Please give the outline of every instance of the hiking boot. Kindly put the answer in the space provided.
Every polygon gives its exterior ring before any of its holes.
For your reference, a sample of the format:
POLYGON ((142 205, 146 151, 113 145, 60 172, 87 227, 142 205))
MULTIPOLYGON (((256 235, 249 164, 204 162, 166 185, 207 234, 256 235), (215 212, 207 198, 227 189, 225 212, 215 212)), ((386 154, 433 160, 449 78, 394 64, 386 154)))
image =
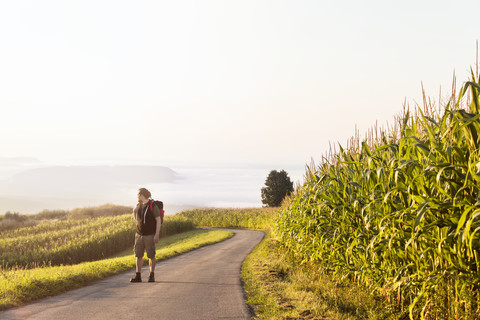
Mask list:
POLYGON ((155 282, 155 280, 154 273, 150 273, 149 277, 148 282, 155 282))
POLYGON ((141 275, 141 273, 136 273, 134 278, 131 278, 130 281, 131 282, 133 283, 142 282, 141 275))

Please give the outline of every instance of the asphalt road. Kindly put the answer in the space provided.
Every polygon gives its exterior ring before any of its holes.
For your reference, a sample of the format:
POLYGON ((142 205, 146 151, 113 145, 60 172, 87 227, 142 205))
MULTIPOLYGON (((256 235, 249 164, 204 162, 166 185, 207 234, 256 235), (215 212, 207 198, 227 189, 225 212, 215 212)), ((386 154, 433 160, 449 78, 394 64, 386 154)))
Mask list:
POLYGON ((0 312, 0 320, 33 319, 91 320, 96 319, 154 319, 177 320, 251 319, 252 314, 245 302, 245 295, 242 288, 240 272, 241 264, 245 258, 264 236, 261 231, 231 230, 236 233, 234 237, 223 242, 201 248, 174 258, 156 263, 156 283, 148 283, 148 266, 143 268, 142 276, 144 283, 130 283, 134 270, 103 280, 86 287, 70 291, 64 294, 49 298, 21 307, 0 312))

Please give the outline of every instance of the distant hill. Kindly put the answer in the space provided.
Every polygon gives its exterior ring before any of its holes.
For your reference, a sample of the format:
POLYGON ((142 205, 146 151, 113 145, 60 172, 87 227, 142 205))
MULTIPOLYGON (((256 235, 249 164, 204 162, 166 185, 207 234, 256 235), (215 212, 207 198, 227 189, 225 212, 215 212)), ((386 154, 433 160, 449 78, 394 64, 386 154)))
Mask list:
POLYGON ((131 202, 135 202, 135 189, 149 184, 166 183, 172 183, 181 178, 177 173, 168 167, 158 166, 105 166, 54 166, 29 169, 15 174, 6 179, 0 180, 0 211, 27 211, 31 214, 46 208, 71 208, 75 206, 102 204, 108 202, 117 202, 122 200, 131 202), (33 208, 40 208, 34 212, 33 208))
POLYGON ((32 185, 43 185, 47 184, 56 187, 67 184, 93 184, 91 183, 100 184, 141 184, 165 182, 172 182, 176 179, 177 175, 173 170, 167 167, 159 166, 52 166, 50 167, 30 169, 14 175, 10 178, 5 180, 8 184, 19 185, 23 185, 27 184, 32 185))

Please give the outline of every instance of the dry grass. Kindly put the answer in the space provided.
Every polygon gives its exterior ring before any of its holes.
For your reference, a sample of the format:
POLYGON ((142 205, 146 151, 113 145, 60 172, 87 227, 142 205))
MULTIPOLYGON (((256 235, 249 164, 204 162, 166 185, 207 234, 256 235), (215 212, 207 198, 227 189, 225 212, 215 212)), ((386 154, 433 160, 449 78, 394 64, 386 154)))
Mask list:
POLYGON ((111 204, 106 204, 104 205, 91 207, 77 208, 70 210, 44 210, 36 214, 23 214, 16 212, 7 212, 3 215, 0 215, 0 232, 26 227, 33 226, 44 223, 48 223, 52 221, 81 219, 90 218, 110 216, 116 216, 132 212, 133 208, 128 206, 124 206, 111 204))

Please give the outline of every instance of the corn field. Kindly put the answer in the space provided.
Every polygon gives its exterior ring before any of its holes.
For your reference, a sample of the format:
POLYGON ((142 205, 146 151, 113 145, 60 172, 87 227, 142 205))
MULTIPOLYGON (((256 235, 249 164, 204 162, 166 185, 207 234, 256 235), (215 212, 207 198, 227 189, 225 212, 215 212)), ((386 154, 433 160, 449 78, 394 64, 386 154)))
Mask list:
MULTIPOLYGON (((133 248, 134 238, 136 230, 136 224, 131 214, 126 214, 118 216, 94 218, 78 220, 52 221, 32 227, 28 227, 0 233, 0 267, 5 269, 18 266, 30 268, 50 265, 73 264, 105 258, 129 248, 133 248)), ((183 220, 167 216, 161 229, 161 237, 170 235, 194 229, 193 223, 183 220)))
POLYGON ((197 226, 210 227, 239 228, 264 229, 270 229, 273 223, 276 211, 276 208, 256 208, 234 209, 206 208, 208 209, 196 209, 186 210, 176 214, 176 217, 182 218, 191 221, 197 226))
POLYGON ((330 154, 319 166, 308 166, 304 182, 279 213, 275 223, 274 235, 302 261, 316 264, 321 271, 334 273, 364 284, 376 294, 383 297, 396 312, 412 319, 480 319, 480 313, 480 203, 479 194, 480 172, 480 120, 479 83, 472 71, 472 79, 462 87, 457 97, 454 90, 452 97, 437 110, 427 98, 423 112, 419 107, 412 117, 407 109, 391 130, 376 130, 363 142, 352 140, 349 147, 330 154))

